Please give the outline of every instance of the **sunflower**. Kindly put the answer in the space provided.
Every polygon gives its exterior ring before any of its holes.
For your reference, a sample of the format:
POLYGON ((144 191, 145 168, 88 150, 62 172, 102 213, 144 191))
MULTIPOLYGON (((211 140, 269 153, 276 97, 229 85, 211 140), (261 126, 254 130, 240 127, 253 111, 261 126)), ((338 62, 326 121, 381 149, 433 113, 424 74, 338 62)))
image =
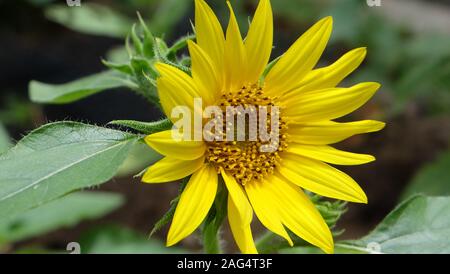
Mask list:
POLYGON ((188 46, 192 62, 190 75, 169 64, 160 63, 154 64, 160 76, 156 81, 162 109, 169 118, 173 107, 186 106, 193 109, 194 98, 202 98, 205 105, 234 106, 245 105, 268 106, 280 106, 278 150, 271 152, 261 152, 262 141, 204 141, 173 140, 171 130, 150 135, 145 138, 147 144, 165 157, 149 168, 143 176, 142 181, 148 183, 161 183, 174 181, 191 176, 180 197, 167 238, 167 246, 172 246, 192 233, 203 222, 213 203, 220 183, 228 189, 228 222, 237 245, 242 253, 257 253, 251 230, 253 212, 267 229, 293 243, 286 229, 327 253, 332 253, 334 245, 330 229, 304 191, 305 190, 327 197, 358 203, 367 203, 367 197, 358 184, 346 174, 329 165, 357 165, 374 161, 374 156, 341 151, 329 146, 354 135, 378 131, 384 127, 384 123, 370 120, 342 123, 332 121, 352 112, 367 102, 381 86, 377 83, 367 82, 347 88, 337 87, 339 83, 361 64, 366 54, 366 48, 360 48, 350 51, 330 66, 314 69, 328 42, 332 29, 332 18, 328 17, 321 20, 300 37, 272 66, 268 66, 272 50, 273 36, 273 17, 270 0, 260 0, 245 40, 242 38, 236 18, 229 1, 230 17, 225 35, 216 16, 204 0, 195 0, 195 24, 196 42, 189 41, 188 46))

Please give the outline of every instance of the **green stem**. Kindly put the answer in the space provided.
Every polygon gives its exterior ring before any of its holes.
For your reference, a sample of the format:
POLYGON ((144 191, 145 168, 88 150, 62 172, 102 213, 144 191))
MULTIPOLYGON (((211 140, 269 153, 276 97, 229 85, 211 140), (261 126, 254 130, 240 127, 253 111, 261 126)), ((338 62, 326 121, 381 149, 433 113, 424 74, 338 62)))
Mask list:
POLYGON ((227 214, 227 201, 228 193, 226 189, 221 182, 218 190, 214 204, 209 213, 207 217, 203 226, 202 232, 202 236, 204 247, 205 253, 210 254, 221 254, 222 252, 221 244, 220 229, 225 218, 227 214))
POLYGON ((203 234, 204 252, 207 254, 220 254, 222 253, 222 249, 220 243, 220 237, 218 232, 213 229, 206 228, 205 230, 204 228, 203 234))

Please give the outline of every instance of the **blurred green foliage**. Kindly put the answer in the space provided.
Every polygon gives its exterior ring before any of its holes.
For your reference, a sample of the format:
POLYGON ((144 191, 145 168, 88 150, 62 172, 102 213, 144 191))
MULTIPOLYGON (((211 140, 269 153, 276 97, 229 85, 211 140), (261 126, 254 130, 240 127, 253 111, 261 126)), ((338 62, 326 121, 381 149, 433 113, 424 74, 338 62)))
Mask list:
POLYGON ((46 17, 51 20, 66 26, 73 30, 88 34, 116 37, 120 38, 126 36, 132 23, 130 19, 115 11, 105 6, 92 3, 83 3, 82 8, 72 7, 74 8, 69 8, 64 4, 53 5, 45 9, 45 13, 46 17))
POLYGON ((2 123, 0 121, 0 154, 8 150, 11 146, 12 145, 11 142, 10 138, 7 132, 2 123))
POLYGON ((148 239, 143 235, 130 229, 114 225, 110 225, 108 226, 103 226, 97 227, 86 232, 81 236, 80 240, 81 252, 88 254, 148 254, 189 253, 187 250, 176 248, 167 248, 160 241, 153 239, 148 239))
MULTIPOLYGON (((148 0, 146 1, 112 1, 111 5, 103 5, 95 3, 86 3, 82 2, 82 7, 74 7, 70 8, 65 4, 54 4, 45 6, 45 14, 48 19, 63 25, 70 29, 87 34, 104 36, 116 38, 122 38, 126 37, 133 23, 134 16, 136 11, 140 11, 150 18, 148 23, 152 28, 152 32, 158 35, 165 35, 170 36, 172 30, 186 14, 191 7, 190 1, 168 0, 162 1, 148 0)), ((45 1, 49 3, 53 1, 45 1)))
POLYGON ((423 194, 433 196, 439 196, 446 195, 450 196, 450 151, 448 151, 443 153, 434 161, 427 164, 421 168, 413 179, 404 191, 401 198, 402 200, 416 194, 423 194))
MULTIPOLYGON (((335 22, 329 51, 339 49, 338 54, 356 47, 367 46, 369 51, 366 63, 350 81, 377 81, 383 84, 383 93, 391 98, 384 114, 388 116, 400 114, 409 104, 418 104, 431 114, 449 113, 450 97, 450 38, 447 34, 431 33, 416 33, 407 26, 394 24, 375 8, 370 8, 364 1, 354 0, 303 0, 299 1, 285 0, 272 1, 277 28, 275 44, 276 48, 285 48, 284 38, 289 31, 289 39, 294 39, 321 17, 332 15, 335 22)), ((31 1, 45 6, 45 13, 49 19, 62 24, 69 28, 85 33, 123 38, 129 34, 129 29, 135 20, 134 11, 140 11, 147 19, 146 24, 155 35, 165 37, 176 34, 175 27, 181 24, 188 24, 188 18, 193 19, 193 1, 163 0, 130 0, 128 1, 107 1, 108 5, 89 3, 83 3, 81 8, 69 8, 64 4, 47 4, 55 1, 31 1)), ((232 1, 238 20, 244 30, 248 25, 250 15, 258 1, 232 1)), ((210 0, 209 2, 222 20, 225 23, 229 12, 223 0, 210 0)), ((117 48, 107 55, 110 61, 126 60, 125 49, 117 48)), ((323 64, 330 63, 337 58, 335 53, 329 55, 328 60, 323 60, 323 64)))
MULTIPOLYGON (((392 22, 376 9, 368 7, 365 1, 355 0, 303 0, 299 1, 283 0, 272 1, 276 22, 275 47, 286 46, 279 44, 282 32, 289 31, 290 40, 295 39, 295 35, 299 35, 321 17, 333 15, 334 23, 332 38, 327 52, 334 51, 342 53, 353 48, 364 46, 368 48, 368 56, 364 65, 349 81, 377 81, 383 84, 382 92, 391 98, 384 110, 386 116, 398 115, 404 111, 406 106, 413 104, 420 105, 428 114, 450 114, 450 36, 445 33, 416 33, 406 25, 398 25, 392 22)), ((243 9, 239 7, 237 13, 241 22, 247 19, 248 12, 242 13, 238 12, 243 9)), ((327 60, 322 60, 323 64, 330 63, 336 59, 334 52, 327 60)), ((234 5, 243 6, 245 1, 234 1, 234 5)))
POLYGON ((2 122, 4 126, 25 127, 31 123, 32 119, 32 115, 35 114, 33 106, 31 105, 29 101, 26 101, 12 93, 12 95, 7 94, 3 95, 2 101, 0 105, 0 122, 2 122))
POLYGON ((123 204, 124 200, 119 194, 95 192, 82 192, 78 193, 74 193, 60 199, 48 203, 44 205, 17 215, 11 215, 6 218, 2 218, 0 222, 0 245, 25 240, 34 236, 38 236, 60 228, 67 228, 72 227, 77 224, 82 220, 99 218, 107 214, 116 209, 123 204))

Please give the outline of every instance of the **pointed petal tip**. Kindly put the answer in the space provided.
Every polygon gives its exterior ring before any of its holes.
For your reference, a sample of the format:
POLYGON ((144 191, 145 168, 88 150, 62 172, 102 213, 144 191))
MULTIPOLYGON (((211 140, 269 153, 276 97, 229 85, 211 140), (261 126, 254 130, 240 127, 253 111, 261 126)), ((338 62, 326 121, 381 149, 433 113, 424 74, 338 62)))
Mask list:
POLYGON ((331 231, 327 225, 326 228, 326 232, 323 234, 321 235, 324 237, 321 237, 320 244, 316 247, 319 247, 324 253, 329 254, 334 254, 334 240, 331 231))
POLYGON ((321 20, 316 23, 316 25, 321 25, 321 29, 322 27, 325 34, 326 32, 328 36, 332 34, 331 33, 333 28, 333 18, 332 16, 328 16, 321 19, 321 20))
POLYGON ((373 162, 376 161, 376 157, 372 155, 367 154, 363 154, 365 158, 364 160, 361 160, 361 164, 368 164, 373 162))
POLYGON ((171 236, 170 238, 170 234, 169 234, 166 241, 166 247, 170 247, 173 246, 179 242, 177 241, 175 241, 171 236))
POLYGON ((330 246, 322 247, 322 250, 327 254, 334 254, 334 245, 333 242, 330 246))
POLYGON ((294 245, 294 244, 291 238, 287 235, 285 239, 286 239, 288 243, 292 248, 294 245))
POLYGON ((379 124, 377 128, 376 127, 376 131, 379 131, 385 128, 386 127, 386 123, 384 122, 378 121, 379 124))
POLYGON ((155 184, 164 183, 165 181, 160 178, 155 178, 155 176, 153 176, 151 172, 147 172, 142 176, 141 181, 142 183, 151 184, 155 184))
POLYGON ((226 3, 231 13, 234 13, 231 3, 229 0, 227 0, 226 3))
POLYGON ((172 220, 172 223, 167 234, 166 243, 166 247, 170 247, 175 245, 179 243, 180 241, 184 239, 184 237, 180 237, 180 233, 175 232, 175 228, 172 220))
POLYGON ((368 82, 367 84, 370 88, 372 90, 376 91, 380 89, 381 88, 381 84, 377 82, 368 82))
POLYGON ((363 204, 368 204, 368 200, 367 196, 363 191, 358 197, 357 196, 353 202, 363 204))
POLYGON ((156 183, 154 179, 151 175, 151 173, 147 170, 141 178, 141 182, 144 183, 151 184, 156 183))
POLYGON ((381 130, 385 128, 386 127, 386 123, 381 121, 372 120, 368 120, 369 123, 370 121, 370 127, 368 127, 368 129, 366 133, 376 132, 381 130))
POLYGON ((329 233, 327 234, 327 238, 325 244, 322 248, 323 251, 328 254, 334 254, 334 241, 333 236, 330 230, 328 228, 329 233))
POLYGON ((364 195, 364 199, 362 201, 363 204, 368 204, 368 199, 366 195, 364 195))
POLYGON ((353 86, 350 88, 353 89, 360 91, 359 92, 365 93, 369 93, 373 94, 371 96, 377 92, 381 87, 381 84, 376 82, 362 82, 364 83, 360 83, 353 86))
POLYGON ((350 52, 352 52, 359 55, 360 57, 360 58, 364 59, 366 57, 367 53, 367 47, 358 47, 360 48, 355 48, 355 49, 350 52))
POLYGON ((161 74, 165 74, 169 68, 171 66, 169 65, 161 62, 158 62, 154 63, 154 66, 157 72, 159 73, 160 77, 164 76, 161 74))
POLYGON ((321 21, 322 21, 326 24, 328 25, 332 25, 333 23, 333 17, 331 16, 326 16, 328 17, 324 17, 321 21))

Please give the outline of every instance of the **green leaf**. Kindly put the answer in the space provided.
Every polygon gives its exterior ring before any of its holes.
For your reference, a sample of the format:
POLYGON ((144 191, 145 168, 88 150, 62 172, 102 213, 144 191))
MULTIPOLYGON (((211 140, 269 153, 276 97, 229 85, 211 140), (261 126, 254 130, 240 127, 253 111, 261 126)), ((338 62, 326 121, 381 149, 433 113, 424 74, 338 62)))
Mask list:
POLYGON ((11 141, 9 136, 6 131, 6 130, 0 122, 0 154, 4 152, 9 149, 11 145, 11 141))
POLYGON ((129 64, 125 63, 117 63, 105 60, 102 60, 102 63, 107 67, 112 70, 116 70, 117 71, 128 75, 132 75, 133 73, 133 71, 129 64))
POLYGON ((156 254, 179 253, 187 253, 187 251, 177 248, 166 248, 163 244, 156 240, 144 238, 145 236, 129 229, 116 226, 109 226, 105 227, 100 227, 90 231, 84 235, 82 237, 80 241, 81 252, 87 254, 156 254))
MULTIPOLYGON (((282 254, 324 254, 324 252, 318 248, 317 248, 313 246, 303 246, 299 247, 287 248, 280 250, 281 255, 282 254)), ((335 254, 368 254, 370 250, 360 249, 355 249, 353 246, 349 248, 344 245, 341 246, 339 243, 335 244, 335 251, 334 249, 335 254)))
POLYGON ((47 233, 57 229, 71 227, 83 220, 97 218, 103 216, 116 209, 123 204, 123 198, 118 194, 95 192, 84 192, 80 193, 74 193, 57 200, 48 203, 40 207, 30 210, 18 215, 1 220, 0 225, 0 242, 11 243, 47 233))
POLYGON ((119 120, 113 121, 108 124, 112 125, 116 125, 126 127, 140 132, 146 134, 151 134, 156 133, 162 131, 171 129, 173 125, 171 121, 167 119, 164 119, 159 121, 153 122, 144 122, 129 120, 119 120))
POLYGON ((415 196, 402 203, 395 209, 367 236, 357 241, 349 241, 342 243, 348 248, 352 248, 363 250, 370 246, 378 245, 380 253, 399 253, 403 254, 416 253, 450 253, 450 217, 450 197, 435 197, 415 196))
MULTIPOLYGON (((340 254, 376 254, 385 253, 389 254, 446 253, 450 253, 450 247, 449 243, 450 235, 450 220, 448 217, 450 214, 450 197, 437 197, 415 196, 402 203, 395 209, 368 235, 359 240, 340 241, 335 244, 335 253, 340 254)), ((317 248, 312 246, 303 246, 294 248, 283 248, 279 253, 314 254, 323 254, 323 252, 317 248)))
POLYGON ((56 85, 43 83, 36 81, 31 81, 29 87, 29 95, 31 100, 36 103, 59 104, 71 103, 102 91, 122 87, 127 87, 133 89, 138 88, 136 84, 131 81, 126 75, 113 71, 106 71, 83 78, 69 83, 56 85))
POLYGON ((46 125, 32 132, 24 138, 14 147, 4 154, 0 155, 0 219, 46 203, 75 190, 93 186, 106 182, 113 177, 126 158, 132 146, 141 137, 123 132, 75 122, 58 122, 46 125))
POLYGON ((271 61, 270 62, 266 67, 264 71, 262 76, 263 78, 267 76, 267 75, 270 71, 277 63, 281 58, 284 55, 282 55, 277 57, 271 61))
POLYGON ((420 169, 412 181, 405 190, 402 196, 402 200, 410 197, 416 194, 425 194, 431 196, 439 196, 450 195, 450 151, 448 151, 440 156, 436 161, 431 163, 420 169))
POLYGON ((175 57, 179 52, 181 50, 187 47, 187 44, 189 40, 195 40, 196 36, 194 35, 188 35, 184 36, 175 41, 172 46, 168 49, 167 55, 170 56, 175 57))
POLYGON ((147 26, 147 25, 139 12, 137 14, 143 34, 143 54, 148 58, 152 58, 153 56, 153 49, 154 39, 155 39, 153 35, 147 26))
POLYGON ((106 6, 92 3, 83 3, 81 7, 76 7, 70 8, 65 4, 52 5, 45 10, 45 14, 48 19, 63 25, 68 28, 83 33, 118 38, 124 38, 127 34, 132 24, 132 21, 126 17, 116 12, 112 9, 106 6))
POLYGON ((146 168, 150 166, 157 161, 161 159, 161 155, 152 149, 146 144, 143 142, 136 142, 131 149, 127 158, 118 171, 116 177, 127 177, 131 175, 135 175, 135 174, 140 172, 146 168))

